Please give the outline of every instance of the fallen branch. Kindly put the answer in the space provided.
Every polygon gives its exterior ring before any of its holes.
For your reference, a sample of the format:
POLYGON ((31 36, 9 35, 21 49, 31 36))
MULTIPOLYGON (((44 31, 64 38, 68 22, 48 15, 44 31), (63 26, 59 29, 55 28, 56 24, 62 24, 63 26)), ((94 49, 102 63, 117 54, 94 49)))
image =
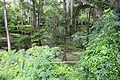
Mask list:
POLYGON ((66 63, 71 64, 75 64, 79 62, 75 61, 64 61, 62 62, 49 62, 52 64, 68 64, 66 63))

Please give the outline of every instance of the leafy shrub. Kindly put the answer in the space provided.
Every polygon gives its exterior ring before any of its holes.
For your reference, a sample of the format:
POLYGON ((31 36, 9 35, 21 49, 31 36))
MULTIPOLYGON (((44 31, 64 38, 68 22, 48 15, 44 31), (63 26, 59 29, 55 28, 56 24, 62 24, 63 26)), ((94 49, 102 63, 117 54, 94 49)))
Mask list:
POLYGON ((1 60, 0 63, 1 63, 0 66, 0 80, 19 80, 17 79, 22 80, 70 80, 68 79, 70 75, 71 73, 72 75, 73 68, 68 66, 64 64, 53 64, 52 62, 58 61, 58 59, 56 58, 54 58, 57 53, 56 52, 56 48, 50 48, 46 46, 42 47, 36 47, 38 46, 34 47, 33 47, 25 51, 26 50, 21 50, 17 52, 16 51, 4 52, 0 53, 1 54, 0 59, 1 60))
POLYGON ((83 80, 120 80, 120 24, 119 26, 120 22, 118 21, 118 17, 110 10, 106 10, 104 15, 94 24, 93 28, 98 30, 96 31, 95 29, 91 35, 89 44, 87 46, 86 50, 82 55, 80 58, 80 62, 77 66, 78 70, 76 71, 78 71, 77 75, 83 80))

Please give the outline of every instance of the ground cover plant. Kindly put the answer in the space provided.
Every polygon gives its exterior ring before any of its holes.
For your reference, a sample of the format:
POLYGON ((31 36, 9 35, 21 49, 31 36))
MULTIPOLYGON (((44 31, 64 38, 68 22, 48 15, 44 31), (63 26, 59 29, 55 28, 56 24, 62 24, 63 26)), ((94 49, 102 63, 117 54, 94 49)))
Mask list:
POLYGON ((55 59, 55 55, 57 55, 56 50, 55 52, 55 48, 50 48, 46 46, 44 47, 36 47, 38 46, 31 48, 25 51, 26 50, 21 50, 16 52, 16 51, 5 52, 4 50, 4 52, 0 52, 1 56, 0 57, 0 80, 19 80, 17 79, 22 80, 69 80, 70 77, 70 73, 71 75, 73 71, 74 72, 73 68, 71 68, 71 67, 67 65, 59 64, 60 63, 56 64, 55 64, 51 62, 56 62, 60 61, 56 58, 55 59))

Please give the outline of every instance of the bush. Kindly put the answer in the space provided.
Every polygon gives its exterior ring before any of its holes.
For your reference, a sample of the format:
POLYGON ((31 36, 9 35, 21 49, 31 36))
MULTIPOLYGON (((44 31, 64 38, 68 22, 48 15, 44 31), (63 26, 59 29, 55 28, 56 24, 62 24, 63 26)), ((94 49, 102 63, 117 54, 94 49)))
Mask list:
POLYGON ((120 24, 119 26, 120 22, 118 21, 118 17, 115 15, 114 15, 113 11, 109 10, 106 10, 105 14, 95 23, 93 27, 96 29, 91 35, 89 44, 88 44, 85 52, 83 52, 82 56, 80 58, 80 62, 77 66, 78 70, 77 69, 79 77, 83 80, 120 80, 120 24))
POLYGON ((21 50, 17 52, 16 51, 4 52, 0 53, 1 54, 0 59, 1 59, 0 70, 0 80, 19 80, 17 79, 22 80, 70 80, 69 77, 71 73, 72 75, 73 68, 67 65, 63 64, 52 64, 53 61, 58 61, 58 59, 56 58, 54 58, 56 54, 56 49, 54 48, 50 48, 46 46, 42 47, 36 47, 38 46, 31 48, 25 51, 26 50, 21 50))

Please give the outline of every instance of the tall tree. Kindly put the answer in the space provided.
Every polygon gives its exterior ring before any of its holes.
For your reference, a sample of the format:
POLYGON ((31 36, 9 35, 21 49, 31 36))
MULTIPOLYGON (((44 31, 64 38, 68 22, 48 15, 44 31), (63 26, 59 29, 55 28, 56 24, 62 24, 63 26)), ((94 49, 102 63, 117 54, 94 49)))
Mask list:
POLYGON ((38 31, 37 30, 37 26, 36 23, 37 25, 36 14, 36 0, 32 0, 33 6, 33 20, 34 32, 38 31))
MULTIPOLYGON (((66 4, 66 0, 64 0, 64 22, 67 23, 67 11, 66 4)), ((67 24, 65 24, 65 30, 64 35, 65 33, 64 40, 66 44, 67 31, 67 24)))
POLYGON ((91 17, 90 19, 91 13, 91 8, 89 8, 89 11, 86 23, 86 27, 87 35, 87 42, 89 42, 89 37, 88 37, 90 30, 90 21, 91 17))
MULTIPOLYGON (((66 0, 64 0, 64 17, 65 27, 64 38, 65 44, 67 41, 66 42, 67 38, 67 31, 68 27, 67 29, 67 23, 66 25, 67 21, 67 11, 66 4, 66 0)), ((63 61, 66 61, 67 60, 66 53, 66 45, 64 48, 64 52, 63 61)))
MULTIPOLYGON (((41 19, 41 0, 39 0, 38 7, 38 27, 40 27, 41 19)), ((41 40, 38 41, 38 42, 40 46, 42 45, 41 40)))
MULTIPOLYGON (((24 26, 24 10, 23 6, 24 0, 20 0, 21 10, 21 23, 22 29, 24 26)), ((22 33, 23 35, 23 30, 22 33)))
POLYGON ((5 26, 7 37, 7 41, 8 51, 12 50, 11 49, 10 36, 8 26, 7 20, 6 7, 6 2, 7 1, 3 0, 4 2, 4 20, 5 26))
POLYGON ((120 0, 116 0, 116 12, 119 13, 120 13, 120 0))

